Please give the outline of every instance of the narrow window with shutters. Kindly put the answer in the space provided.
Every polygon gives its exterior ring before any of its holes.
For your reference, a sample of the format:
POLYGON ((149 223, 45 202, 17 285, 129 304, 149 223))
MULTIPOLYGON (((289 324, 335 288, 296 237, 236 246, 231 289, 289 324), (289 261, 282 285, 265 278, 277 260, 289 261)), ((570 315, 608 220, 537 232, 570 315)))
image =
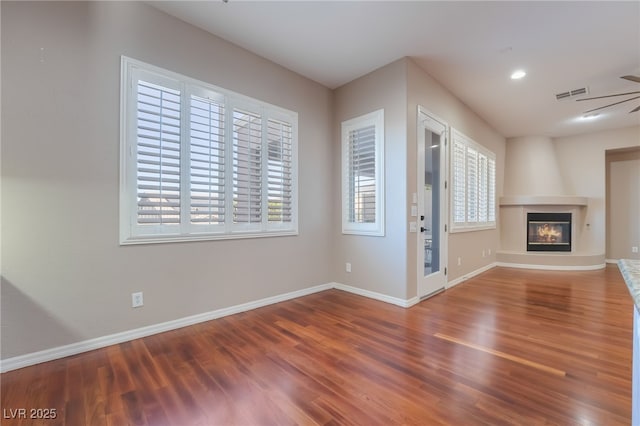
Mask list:
POLYGON ((383 135, 384 116, 383 109, 342 123, 343 151, 342 161, 343 167, 343 233, 347 233, 379 236, 384 235, 384 185, 383 158, 384 154, 383 135))
POLYGON ((298 235, 297 205, 297 113, 280 108, 215 86, 122 56, 121 91, 120 243, 128 244, 288 235, 298 235))
POLYGON ((349 186, 350 190, 349 195, 349 218, 350 222, 359 223, 375 223, 376 219, 376 191, 375 168, 375 126, 372 125, 350 131, 349 136, 349 186))

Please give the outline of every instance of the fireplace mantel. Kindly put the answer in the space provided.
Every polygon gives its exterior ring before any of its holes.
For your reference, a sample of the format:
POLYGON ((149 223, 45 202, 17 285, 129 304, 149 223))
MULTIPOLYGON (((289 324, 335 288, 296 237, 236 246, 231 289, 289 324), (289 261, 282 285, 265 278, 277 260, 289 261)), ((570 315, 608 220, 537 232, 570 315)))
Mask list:
POLYGON ((588 197, 570 196, 529 196, 525 195, 523 196, 506 196, 500 197, 499 206, 543 206, 541 205, 550 206, 588 206, 588 197))

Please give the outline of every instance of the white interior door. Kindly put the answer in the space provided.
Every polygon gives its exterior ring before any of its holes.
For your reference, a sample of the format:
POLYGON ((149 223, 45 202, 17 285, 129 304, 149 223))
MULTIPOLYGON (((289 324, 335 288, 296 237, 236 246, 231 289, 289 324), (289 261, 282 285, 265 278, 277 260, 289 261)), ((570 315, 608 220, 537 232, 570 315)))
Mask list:
POLYGON ((417 169, 418 177, 418 240, 417 244, 418 256, 418 296, 422 298, 433 295, 443 290, 446 285, 446 248, 447 238, 446 234, 447 220, 446 165, 448 132, 446 124, 420 108, 418 114, 418 142, 417 151, 418 165, 417 169))

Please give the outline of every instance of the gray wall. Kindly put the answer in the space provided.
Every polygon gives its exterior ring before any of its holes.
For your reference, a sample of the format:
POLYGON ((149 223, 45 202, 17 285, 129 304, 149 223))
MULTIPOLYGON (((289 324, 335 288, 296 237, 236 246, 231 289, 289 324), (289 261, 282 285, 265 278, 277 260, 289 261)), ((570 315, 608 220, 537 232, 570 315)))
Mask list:
POLYGON ((334 259, 334 280, 340 283, 407 300, 406 275, 406 240, 407 236, 406 211, 406 71, 406 59, 401 59, 336 89, 334 107, 334 147, 333 164, 334 210, 332 214, 335 224, 333 230, 335 245, 333 249, 334 259), (385 236, 381 237, 350 235, 341 235, 341 143, 340 126, 343 121, 377 110, 384 107, 385 145, 385 236), (345 262, 352 263, 352 273, 345 272, 345 262))
MULTIPOLYGON (((417 106, 421 105, 496 154, 497 174, 497 197, 502 194, 505 144, 505 139, 410 59, 403 58, 338 88, 335 93, 334 158, 333 167, 336 211, 332 214, 338 225, 332 230, 336 237, 334 251, 334 276, 337 282, 407 300, 417 295, 417 275, 418 233, 409 233, 408 222, 417 219, 409 217, 412 194, 417 191, 417 132, 417 106), (340 141, 339 126, 342 121, 380 108, 385 108, 386 236, 382 237, 344 235, 340 234, 340 141), (345 262, 352 263, 352 273, 345 272, 345 262)), ((495 262, 495 252, 499 244, 499 228, 492 230, 448 234, 449 282, 495 262), (461 257, 461 265, 457 266, 457 257, 461 257)))
MULTIPOLYGON (((505 139, 480 117, 435 80, 411 60, 407 59, 408 84, 407 123, 408 138, 407 143, 407 203, 411 202, 411 194, 417 191, 416 163, 417 127, 417 105, 425 107, 429 112, 446 121, 448 125, 463 133, 496 154, 496 202, 502 194, 505 152, 505 139)), ((448 233, 448 281, 454 280, 495 262, 495 253, 499 246, 499 223, 496 229, 479 231, 448 233), (461 264, 456 261, 460 256, 461 264)), ((409 298, 416 295, 417 267, 417 249, 416 234, 410 234, 407 243, 408 258, 407 260, 409 298)), ((410 216, 406 215, 405 221, 409 222, 410 216)), ((496 205, 497 215, 499 210, 496 205)))
POLYGON ((333 209, 332 152, 332 93, 320 85, 139 2, 91 2, 43 3, 2 1, 2 25, 2 359, 171 320, 330 282, 330 241, 333 224, 326 218, 333 209), (299 112, 299 236, 205 242, 118 246, 120 55, 125 55, 299 112), (132 291, 144 291, 145 307, 137 309, 130 308, 132 291))
MULTIPOLYGON (((2 36, 2 213, 1 355, 3 359, 172 320, 335 281, 405 300, 416 296, 417 260, 417 234, 408 232, 410 197, 416 190, 416 107, 420 104, 497 155, 497 197, 504 193, 505 139, 410 59, 403 58, 333 91, 140 2, 1 2, 2 36), (299 236, 204 242, 118 246, 119 152, 120 55, 128 56, 299 112, 299 236), (340 234, 341 195, 340 122, 381 108, 385 110, 386 235, 380 238, 340 234), (139 310, 130 308, 132 291, 144 291, 145 306, 139 310), (352 263, 352 273, 345 273, 345 262, 352 263)), ((591 247, 605 249, 605 150, 639 145, 640 127, 554 140, 554 146, 567 191, 590 197, 591 247)), ((493 263, 499 243, 499 229, 449 234, 449 281, 493 263), (489 248, 493 254, 481 256, 489 248)))

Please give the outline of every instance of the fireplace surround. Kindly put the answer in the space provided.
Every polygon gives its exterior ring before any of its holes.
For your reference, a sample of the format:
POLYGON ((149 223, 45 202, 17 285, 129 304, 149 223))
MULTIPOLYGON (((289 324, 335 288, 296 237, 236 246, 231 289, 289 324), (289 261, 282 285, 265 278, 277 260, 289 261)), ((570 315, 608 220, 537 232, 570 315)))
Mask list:
POLYGON ((592 238, 590 221, 594 220, 589 214, 589 199, 585 197, 573 196, 516 196, 501 196, 499 202, 500 208, 499 225, 501 230, 500 241, 501 248, 496 251, 496 262, 499 266, 554 270, 592 270, 604 268, 606 264, 604 252, 585 250, 585 244, 592 238), (556 211, 571 214, 571 251, 527 251, 527 243, 528 226, 527 221, 529 213, 556 213, 556 211))
POLYGON ((572 252, 572 240, 571 236, 572 224, 572 213, 556 213, 552 212, 538 213, 529 212, 527 215, 527 251, 542 252, 572 252))

